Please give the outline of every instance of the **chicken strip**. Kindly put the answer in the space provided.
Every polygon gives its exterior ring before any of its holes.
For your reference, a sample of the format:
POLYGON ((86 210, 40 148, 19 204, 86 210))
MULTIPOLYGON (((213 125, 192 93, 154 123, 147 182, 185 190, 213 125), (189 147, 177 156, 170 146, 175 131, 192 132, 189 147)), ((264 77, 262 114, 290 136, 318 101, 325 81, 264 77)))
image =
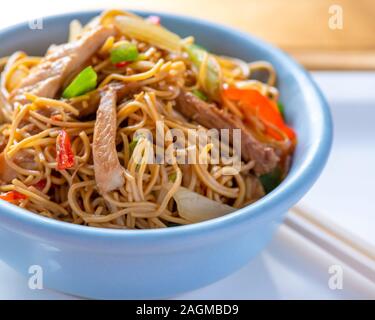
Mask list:
POLYGON ((119 161, 116 148, 116 130, 117 126, 116 121, 116 103, 117 99, 116 92, 110 88, 105 92, 103 93, 98 110, 94 129, 93 154, 95 177, 100 194, 104 194, 123 186, 125 182, 124 177, 124 170, 119 161))
MULTIPOLYGON (((200 99, 193 94, 185 91, 182 91, 177 99, 176 109, 187 118, 195 121, 207 128, 227 129, 241 129, 241 156, 246 161, 255 160, 256 163, 255 168, 256 173, 261 174, 267 173, 273 170, 279 162, 279 158, 274 149, 258 141, 245 126, 240 119, 236 119, 228 113, 220 109, 214 104, 208 103, 200 99)), ((230 135, 233 132, 230 130, 230 135)))
POLYGON ((10 167, 7 163, 5 159, 4 152, 1 152, 0 155, 0 183, 10 183, 13 179, 17 177, 17 172, 10 167))
POLYGON ((56 46, 50 49, 40 63, 36 67, 32 69, 29 75, 22 80, 20 86, 10 94, 13 101, 25 102, 24 93, 28 92, 41 97, 54 98, 63 85, 66 80, 70 79, 84 68, 90 58, 103 44, 108 37, 115 34, 115 29, 99 26, 82 35, 79 40, 69 43, 56 46))

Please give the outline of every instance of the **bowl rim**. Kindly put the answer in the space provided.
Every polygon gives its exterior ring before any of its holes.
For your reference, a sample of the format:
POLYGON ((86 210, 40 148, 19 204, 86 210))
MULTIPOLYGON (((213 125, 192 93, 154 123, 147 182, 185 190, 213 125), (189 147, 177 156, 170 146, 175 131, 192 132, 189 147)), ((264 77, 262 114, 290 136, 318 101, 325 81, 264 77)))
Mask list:
MULTIPOLYGON (((302 195, 295 196, 300 189, 307 190, 315 181, 324 167, 330 152, 333 136, 333 124, 328 104, 321 91, 306 70, 280 49, 250 34, 230 26, 185 15, 145 10, 127 10, 142 15, 157 15, 163 17, 187 22, 205 27, 232 34, 254 44, 264 50, 268 51, 284 65, 286 64, 297 81, 303 83, 304 90, 308 89, 314 94, 318 101, 314 112, 321 115, 323 122, 316 134, 316 143, 308 147, 310 157, 304 156, 299 166, 272 192, 250 205, 239 209, 225 216, 189 225, 159 229, 132 230, 120 229, 122 230, 84 226, 56 220, 42 216, 0 200, 1 215, 5 220, 5 225, 12 225, 12 223, 28 227, 32 230, 43 230, 51 234, 67 236, 83 240, 89 239, 90 241, 104 239, 115 241, 143 239, 153 241, 157 238, 162 239, 179 238, 201 234, 202 232, 222 230, 238 224, 247 220, 258 218, 264 214, 269 214, 272 208, 277 207, 278 203, 291 199, 297 201, 302 195)), ((61 19, 72 19, 99 15, 104 10, 82 10, 43 17, 44 21, 51 22, 61 19)), ((23 22, 0 30, 0 35, 19 30, 25 27, 28 22, 23 22)), ((1 228, 4 222, 0 222, 1 228)))

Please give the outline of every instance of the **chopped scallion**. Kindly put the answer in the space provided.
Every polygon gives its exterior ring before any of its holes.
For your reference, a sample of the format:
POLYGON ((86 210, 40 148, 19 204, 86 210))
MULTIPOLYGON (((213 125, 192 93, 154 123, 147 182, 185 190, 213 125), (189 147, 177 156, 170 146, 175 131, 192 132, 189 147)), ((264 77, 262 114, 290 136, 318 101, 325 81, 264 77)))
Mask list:
POLYGON ((69 85, 70 86, 66 87, 62 94, 63 98, 68 99, 75 97, 80 96, 96 88, 97 84, 97 74, 94 69, 90 66, 80 72, 73 80, 69 85))
POLYGON ((276 167, 273 171, 266 174, 261 175, 259 178, 261 183, 262 183, 264 190, 267 194, 269 193, 277 187, 281 182, 282 176, 282 172, 280 168, 278 167, 276 167))
POLYGON ((204 101, 208 101, 208 97, 201 91, 197 89, 194 89, 192 92, 193 94, 199 98, 204 101))
POLYGON ((135 61, 137 60, 139 55, 138 50, 136 45, 132 43, 124 43, 115 48, 111 50, 110 56, 111 60, 112 63, 115 64, 126 61, 135 61))

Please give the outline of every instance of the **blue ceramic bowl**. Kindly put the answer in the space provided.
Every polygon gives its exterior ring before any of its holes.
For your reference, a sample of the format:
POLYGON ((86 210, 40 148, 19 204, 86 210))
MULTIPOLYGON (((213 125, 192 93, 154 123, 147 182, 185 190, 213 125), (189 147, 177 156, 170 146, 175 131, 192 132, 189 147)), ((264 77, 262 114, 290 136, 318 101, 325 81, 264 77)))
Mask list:
MULTIPOLYGON (((280 186, 262 199, 229 215, 206 222, 163 230, 123 231, 78 226, 45 218, 4 202, 0 201, 0 258, 27 278, 30 265, 40 265, 43 269, 43 286, 79 296, 97 298, 160 298, 169 297, 207 285, 228 275, 243 266, 266 246, 285 214, 308 190, 319 176, 326 162, 332 142, 332 124, 328 104, 306 71, 280 50, 249 35, 228 27, 192 18, 158 13, 164 25, 182 36, 195 35, 196 41, 213 52, 241 58, 249 61, 262 59, 271 62, 277 70, 279 87, 288 123, 294 127, 298 134, 298 143, 290 173, 280 186)), ((30 54, 44 54, 49 44, 66 42, 69 22, 74 18, 86 22, 99 12, 81 12, 43 19, 43 30, 30 30, 26 23, 0 31, 1 44, 0 57, 22 49, 30 54)))

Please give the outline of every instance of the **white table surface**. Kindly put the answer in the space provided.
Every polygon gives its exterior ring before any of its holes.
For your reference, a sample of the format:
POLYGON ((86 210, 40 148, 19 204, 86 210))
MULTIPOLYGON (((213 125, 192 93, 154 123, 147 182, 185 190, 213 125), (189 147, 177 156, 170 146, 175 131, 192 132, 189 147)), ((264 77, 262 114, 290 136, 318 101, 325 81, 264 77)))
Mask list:
MULTIPOLYGON (((375 299, 375 284, 369 282, 318 247, 285 226, 281 226, 271 244, 261 254, 240 270, 226 278, 204 288, 175 297, 175 299, 303 299, 375 299), (328 271, 331 265, 339 265, 343 267, 343 290, 330 290, 328 283, 331 276, 328 271)), ((0 299, 79 299, 58 292, 46 289, 40 290, 29 290, 27 283, 27 270, 23 277, 0 261, 0 299)))
POLYGON ((314 77, 326 96, 331 107, 334 121, 334 140, 332 152, 324 172, 311 190, 299 204, 318 212, 354 234, 375 245, 375 204, 374 200, 375 188, 375 72, 348 72, 344 73, 336 72, 315 72, 314 77))
MULTIPOLYGON (((335 138, 332 155, 322 176, 309 193, 301 200, 300 205, 322 214, 349 231, 375 245, 375 205, 372 199, 375 188, 375 126, 373 122, 375 118, 375 73, 349 73, 321 72, 312 74, 330 103, 335 123, 335 138)), ((299 298, 309 299, 314 298, 332 299, 337 298, 375 298, 375 289, 356 275, 348 271, 349 276, 343 291, 333 291, 328 288, 328 267, 335 263, 335 259, 283 226, 269 247, 259 256, 242 269, 229 277, 205 288, 184 295, 178 298, 195 299, 212 299, 219 298, 226 299, 274 298, 278 299, 299 298)), ((6 8, 0 11, 0 28, 35 17, 69 11, 82 6, 82 2, 66 0, 62 2, 58 1, 49 6, 38 5, 46 2, 41 0, 27 1, 14 0, 8 3, 6 8), (23 11, 15 11, 22 1, 23 11)), ((0 299, 62 299, 70 297, 48 290, 29 290, 25 279, 13 271, 0 260, 0 299)), ((102 5, 99 1, 85 1, 86 9, 95 8, 102 5)), ((117 1, 106 1, 111 3, 115 3, 119 6, 117 1)))

